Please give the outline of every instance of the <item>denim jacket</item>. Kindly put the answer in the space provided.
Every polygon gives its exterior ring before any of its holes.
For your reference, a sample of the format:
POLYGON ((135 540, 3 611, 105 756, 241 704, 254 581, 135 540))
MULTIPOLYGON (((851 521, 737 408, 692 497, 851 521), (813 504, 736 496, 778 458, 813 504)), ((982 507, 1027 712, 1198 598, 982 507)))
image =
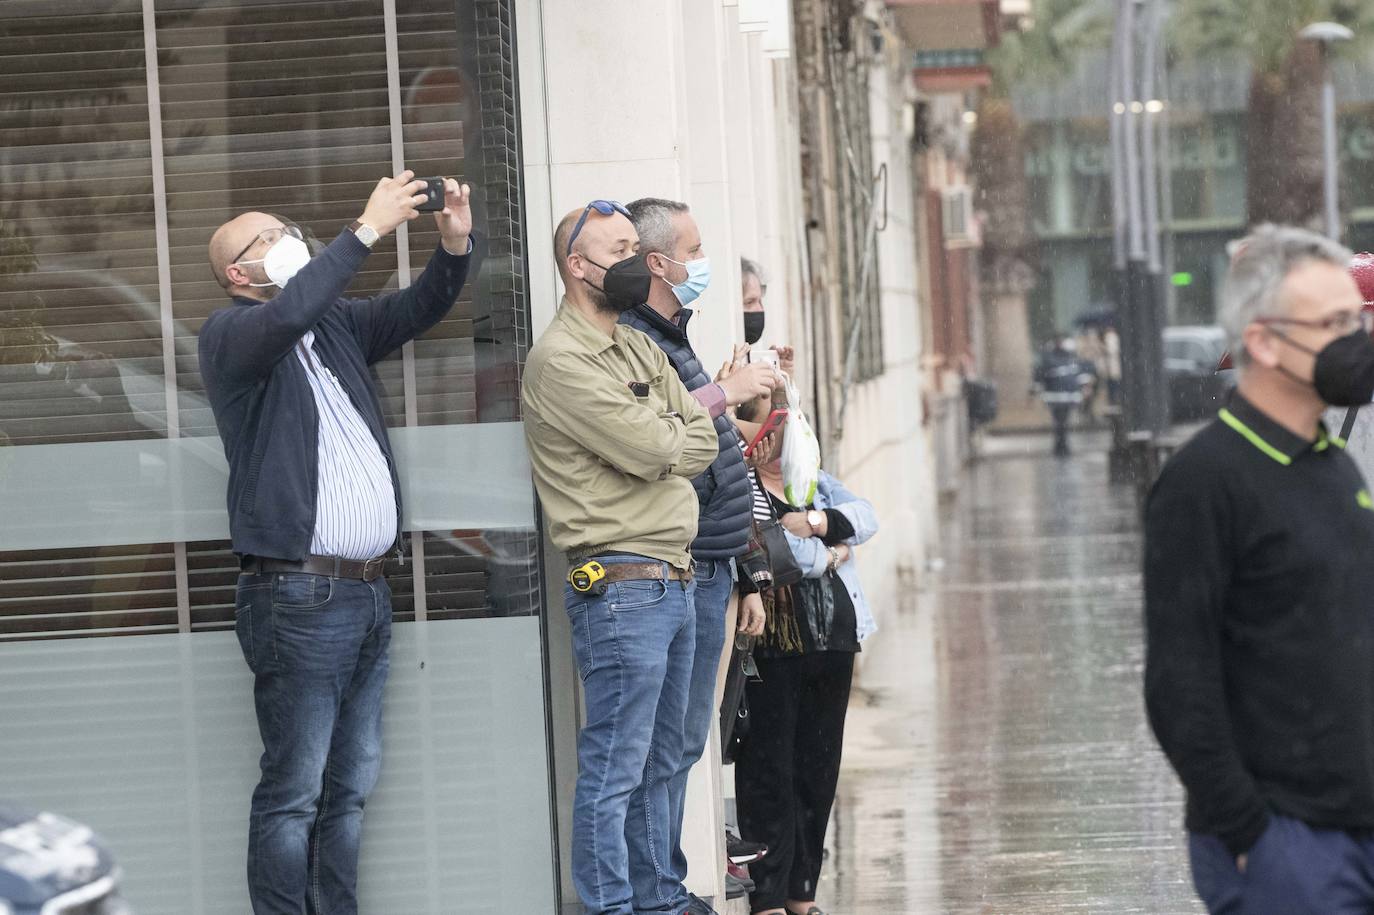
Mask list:
MULTIPOLYGON (((837 574, 848 591, 854 606, 857 628, 857 638, 861 642, 877 631, 877 625, 861 586, 856 556, 852 549, 870 539, 878 531, 878 522, 872 505, 846 489, 835 477, 821 471, 813 506, 818 510, 837 509, 846 517, 854 529, 854 536, 845 541, 851 547, 851 558, 838 568, 837 574)), ((802 539, 784 531, 793 553, 807 578, 819 578, 825 575, 830 559, 826 546, 816 537, 802 539)))

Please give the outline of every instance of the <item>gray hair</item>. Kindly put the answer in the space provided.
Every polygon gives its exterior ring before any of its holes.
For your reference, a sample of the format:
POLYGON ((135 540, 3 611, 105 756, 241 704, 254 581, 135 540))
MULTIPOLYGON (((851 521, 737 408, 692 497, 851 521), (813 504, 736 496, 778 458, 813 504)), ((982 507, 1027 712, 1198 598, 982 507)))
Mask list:
POLYGON ((657 253, 672 257, 677 247, 677 235, 673 222, 673 215, 689 212, 688 204, 665 199, 645 197, 635 200, 627 205, 631 220, 638 235, 642 254, 657 253))
POLYGON ((1231 246, 1232 260, 1221 297, 1220 322, 1226 332, 1234 363, 1241 368, 1250 362, 1243 338, 1245 329, 1259 319, 1284 316, 1284 306, 1279 293, 1284 282, 1294 270, 1312 261, 1323 262, 1347 270, 1353 256, 1349 249, 1325 237, 1304 229, 1266 224, 1255 228, 1250 235, 1231 246))
POLYGON ((741 282, 743 283, 748 276, 753 276, 759 283, 761 289, 766 288, 767 284, 766 276, 762 266, 757 262, 746 257, 741 256, 740 260, 741 274, 741 282))

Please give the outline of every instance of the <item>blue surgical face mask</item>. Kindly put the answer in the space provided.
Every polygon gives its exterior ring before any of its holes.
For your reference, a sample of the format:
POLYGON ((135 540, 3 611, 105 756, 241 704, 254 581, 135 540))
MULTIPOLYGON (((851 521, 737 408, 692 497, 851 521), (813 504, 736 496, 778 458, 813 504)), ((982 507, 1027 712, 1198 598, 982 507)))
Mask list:
POLYGON ((688 276, 682 284, 671 285, 672 290, 682 306, 690 305, 708 288, 711 276, 710 261, 708 257, 702 257, 683 263, 663 255, 664 259, 686 268, 688 276))

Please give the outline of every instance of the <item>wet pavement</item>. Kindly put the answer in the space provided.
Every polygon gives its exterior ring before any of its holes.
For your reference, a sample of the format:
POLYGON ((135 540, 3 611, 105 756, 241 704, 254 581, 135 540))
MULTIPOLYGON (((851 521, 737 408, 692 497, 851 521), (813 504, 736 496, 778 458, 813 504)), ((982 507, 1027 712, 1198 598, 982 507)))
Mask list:
POLYGON ((1203 911, 1188 882, 1179 787, 1145 724, 1140 685, 1142 671, 1140 538, 1130 487, 1108 485, 1104 444, 1088 440, 1072 460, 1050 458, 1047 438, 994 438, 942 519, 943 570, 927 574, 909 605, 884 614, 882 632, 869 642, 848 724, 844 766, 820 901, 833 914, 1035 915, 1039 913, 1195 913, 1203 911))

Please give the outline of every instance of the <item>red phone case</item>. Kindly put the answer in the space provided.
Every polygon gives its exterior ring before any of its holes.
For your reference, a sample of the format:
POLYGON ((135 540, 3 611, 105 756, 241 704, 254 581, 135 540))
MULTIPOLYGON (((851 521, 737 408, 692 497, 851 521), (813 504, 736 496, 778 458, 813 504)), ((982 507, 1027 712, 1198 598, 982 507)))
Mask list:
POLYGON ((744 453, 746 457, 751 456, 754 449, 768 434, 775 431, 781 426, 788 416, 788 411, 784 406, 771 411, 758 433, 746 447, 744 453))

